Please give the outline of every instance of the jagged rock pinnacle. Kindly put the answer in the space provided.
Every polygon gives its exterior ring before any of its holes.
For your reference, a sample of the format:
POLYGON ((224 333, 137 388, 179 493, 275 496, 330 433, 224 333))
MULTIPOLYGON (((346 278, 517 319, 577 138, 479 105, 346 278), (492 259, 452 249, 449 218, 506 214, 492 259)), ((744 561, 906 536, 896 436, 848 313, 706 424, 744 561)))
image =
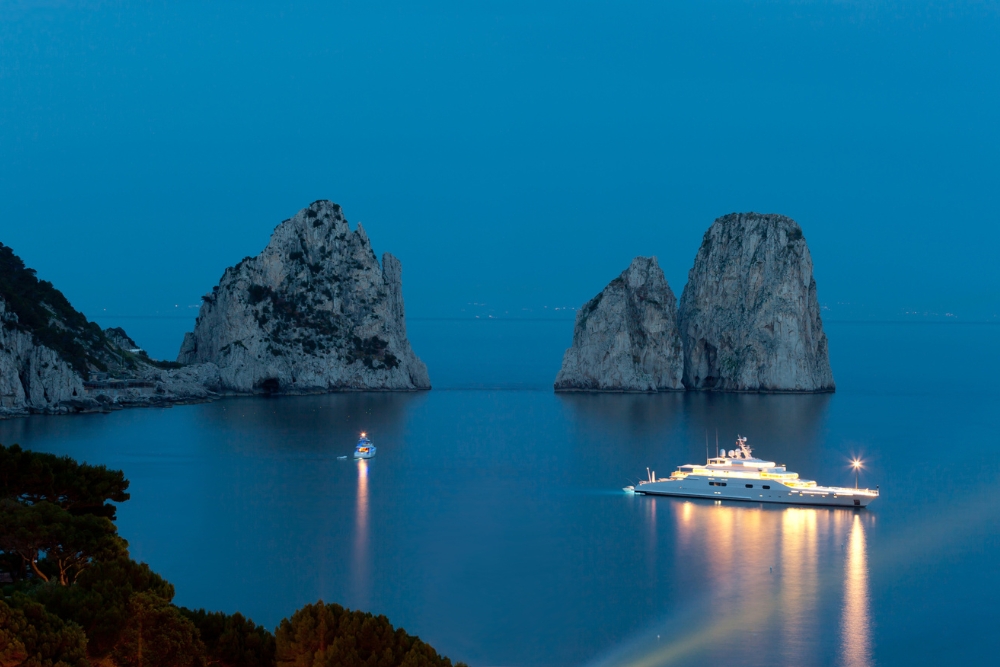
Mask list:
POLYGON ((413 353, 406 335, 399 260, 386 252, 380 265, 360 224, 352 233, 339 205, 321 199, 277 226, 266 248, 257 257, 247 258, 226 270, 217 287, 205 297, 194 331, 186 335, 177 361, 184 363, 214 362, 218 367, 224 391, 302 393, 341 390, 406 390, 431 388, 426 367, 413 353))

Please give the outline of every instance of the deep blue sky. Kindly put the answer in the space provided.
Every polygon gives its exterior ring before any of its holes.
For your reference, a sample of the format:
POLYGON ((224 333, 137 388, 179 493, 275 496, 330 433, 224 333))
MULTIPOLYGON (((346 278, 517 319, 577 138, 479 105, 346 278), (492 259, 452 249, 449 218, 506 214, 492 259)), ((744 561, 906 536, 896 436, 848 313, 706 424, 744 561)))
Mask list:
POLYGON ((1000 234, 1000 4, 981 3, 792 2, 576 2, 409 3, 156 3, 0 2, 0 238, 88 314, 149 315, 197 304, 227 266, 263 248, 274 225, 317 198, 340 202, 352 224, 362 220, 378 254, 389 250, 402 259, 408 315, 415 317, 460 315, 469 302, 486 303, 478 312, 521 314, 583 303, 640 254, 657 255, 678 297, 703 233, 715 217, 733 211, 779 212, 800 221, 813 254, 821 301, 831 306, 828 318, 895 318, 910 310, 957 314, 962 319, 993 319, 1000 310, 997 251, 1000 234))

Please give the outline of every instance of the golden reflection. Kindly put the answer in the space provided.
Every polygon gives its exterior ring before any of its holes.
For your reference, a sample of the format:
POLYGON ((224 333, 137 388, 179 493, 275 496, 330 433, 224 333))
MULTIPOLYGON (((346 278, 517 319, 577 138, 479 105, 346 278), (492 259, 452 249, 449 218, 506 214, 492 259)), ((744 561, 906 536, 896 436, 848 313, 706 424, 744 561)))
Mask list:
POLYGON ((646 569, 646 577, 651 580, 655 580, 658 576, 657 547, 656 503, 645 503, 644 509, 646 516, 646 557, 645 561, 646 569))
POLYGON ((357 462, 358 470, 358 479, 356 500, 352 582, 355 604, 362 606, 367 604, 370 584, 369 537, 368 533, 369 515, 369 499, 368 484, 369 462, 360 458, 357 462))
POLYGON ((682 546, 687 546, 694 536, 695 527, 693 519, 694 511, 693 503, 690 501, 683 501, 677 525, 677 532, 679 541, 682 546))
POLYGON ((841 645, 844 665, 848 667, 863 667, 871 664, 871 639, 868 572, 864 531, 860 516, 855 513, 846 547, 846 555, 844 585, 844 599, 842 623, 842 638, 841 645))
POLYGON ((839 601, 839 591, 844 590, 844 629, 843 659, 848 666, 870 664, 870 616, 868 610, 867 562, 859 515, 849 510, 662 501, 651 500, 673 514, 678 555, 705 563, 703 606, 697 612, 707 623, 702 629, 676 636, 672 641, 660 642, 654 651, 617 664, 655 666, 739 655, 749 650, 763 654, 775 653, 778 663, 807 664, 814 662, 818 651, 837 650, 836 638, 826 650, 818 645, 817 638, 825 636, 821 609, 839 601), (841 558, 848 543, 850 551, 846 589, 842 579, 841 558))
MULTIPOLYGON (((772 570, 774 586, 753 604, 729 604, 715 593, 717 583, 712 575, 697 578, 705 585, 685 578, 686 596, 667 615, 657 618, 647 629, 588 663, 588 667, 655 667, 678 664, 720 664, 741 654, 740 638, 755 633, 770 633, 771 642, 782 644, 784 634, 793 635, 800 630, 789 622, 790 614, 781 612, 790 599, 813 613, 803 612, 799 642, 784 641, 783 659, 772 659, 772 648, 757 653, 770 664, 815 664, 838 652, 838 665, 873 665, 872 615, 869 570, 887 572, 920 553, 921 557, 981 533, 982 526, 1000 517, 1000 507, 993 500, 993 494, 981 493, 958 499, 945 510, 889 536, 873 555, 868 553, 864 528, 874 527, 877 515, 849 510, 793 508, 773 509, 766 514, 781 518, 780 534, 771 523, 765 522, 766 537, 783 542, 781 563, 772 570), (792 553, 810 554, 797 548, 799 541, 790 533, 785 543, 785 531, 792 531, 810 512, 815 518, 816 539, 804 536, 805 545, 815 545, 815 592, 810 603, 807 586, 803 584, 800 597, 788 589, 792 580, 806 584, 812 574, 789 574, 793 570, 792 553), (833 604, 841 608, 842 634, 826 640, 827 630, 816 614, 833 604)), ((704 562, 716 542, 706 537, 717 510, 727 507, 717 503, 693 503, 690 544, 676 541, 679 554, 704 562)), ((678 530, 685 525, 678 510, 674 510, 678 530)), ((810 525, 807 521, 801 535, 809 535, 810 525)), ((670 512, 666 502, 661 510, 670 512)))
MULTIPOLYGON (((781 649, 787 660, 793 663, 809 653, 810 629, 815 622, 815 607, 818 588, 818 536, 817 525, 821 513, 811 508, 789 507, 780 512, 781 553, 776 583, 779 592, 782 618, 781 649)), ((823 518, 828 519, 828 513, 823 512, 823 518)))

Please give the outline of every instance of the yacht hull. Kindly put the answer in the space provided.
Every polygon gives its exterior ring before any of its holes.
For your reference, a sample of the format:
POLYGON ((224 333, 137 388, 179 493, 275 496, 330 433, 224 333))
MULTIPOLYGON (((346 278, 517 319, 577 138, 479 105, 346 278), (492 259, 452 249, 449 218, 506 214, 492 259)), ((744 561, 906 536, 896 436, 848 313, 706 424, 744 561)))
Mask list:
POLYGON ((777 482, 771 482, 765 485, 756 480, 751 483, 731 478, 723 480, 707 479, 693 479, 689 477, 681 480, 666 480, 643 483, 634 488, 635 493, 646 495, 684 497, 720 500, 729 500, 760 503, 859 508, 866 506, 878 496, 862 492, 855 493, 853 489, 830 488, 819 487, 815 489, 794 489, 777 482))

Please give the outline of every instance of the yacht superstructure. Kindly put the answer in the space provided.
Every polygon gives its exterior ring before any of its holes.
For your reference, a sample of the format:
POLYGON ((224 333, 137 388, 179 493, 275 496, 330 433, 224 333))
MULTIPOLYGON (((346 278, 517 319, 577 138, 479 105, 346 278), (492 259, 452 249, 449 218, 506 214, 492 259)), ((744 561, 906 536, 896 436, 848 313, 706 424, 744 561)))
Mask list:
POLYGON ((721 450, 718 457, 708 459, 705 465, 691 464, 682 465, 667 478, 656 478, 655 472, 648 472, 647 480, 624 490, 641 494, 736 500, 758 502, 845 507, 865 507, 879 496, 879 490, 821 486, 813 481, 800 479, 798 473, 787 471, 785 466, 754 457, 745 437, 737 437, 736 449, 728 452, 721 450))

